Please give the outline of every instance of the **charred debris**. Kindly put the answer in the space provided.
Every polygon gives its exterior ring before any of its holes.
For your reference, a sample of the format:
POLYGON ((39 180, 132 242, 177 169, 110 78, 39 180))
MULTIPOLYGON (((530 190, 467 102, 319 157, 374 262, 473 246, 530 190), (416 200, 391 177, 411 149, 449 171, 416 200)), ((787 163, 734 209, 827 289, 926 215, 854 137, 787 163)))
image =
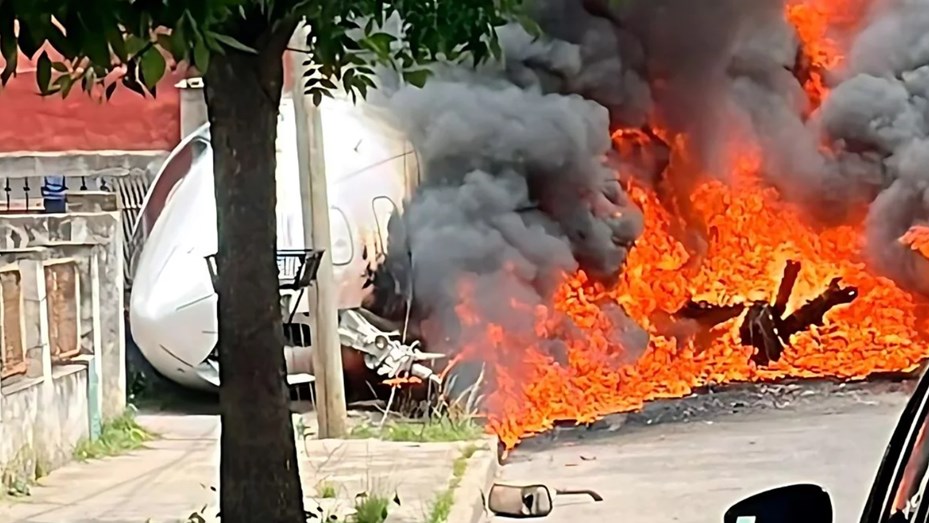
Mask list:
POLYGON ((824 291, 789 314, 787 308, 801 269, 800 262, 788 260, 776 295, 772 301, 754 301, 742 304, 722 305, 690 300, 671 316, 672 321, 690 321, 698 326, 698 335, 707 333, 715 327, 734 318, 744 315, 739 328, 740 343, 755 349, 751 359, 759 366, 765 366, 780 359, 785 347, 790 345, 791 336, 824 324, 824 315, 837 306, 850 304, 858 295, 858 288, 851 286, 842 286, 840 277, 833 279, 824 291))

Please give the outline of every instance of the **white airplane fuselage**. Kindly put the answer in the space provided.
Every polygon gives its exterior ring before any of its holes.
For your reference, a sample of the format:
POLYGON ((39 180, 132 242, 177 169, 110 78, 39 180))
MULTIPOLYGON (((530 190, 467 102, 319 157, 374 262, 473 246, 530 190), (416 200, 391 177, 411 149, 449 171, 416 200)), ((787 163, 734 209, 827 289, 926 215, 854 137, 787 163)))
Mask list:
MULTIPOLYGON (((148 192, 133 237, 137 250, 132 267, 132 286, 129 304, 129 325, 132 338, 146 359, 164 376, 186 387, 213 389, 218 385, 218 366, 210 356, 217 342, 216 298, 206 259, 217 252, 216 212, 213 179, 213 162, 208 124, 184 139, 171 153, 148 192)), ((418 176, 416 156, 408 142, 361 106, 342 99, 325 100, 321 108, 324 151, 330 211, 331 244, 324 255, 332 258, 339 309, 359 308, 368 290, 363 289, 366 268, 386 249, 388 219, 407 197, 418 176)), ((279 249, 301 249, 305 247, 296 137, 292 100, 284 98, 279 119, 277 147, 277 224, 279 249)), ((305 300, 297 311, 306 312, 305 300)))

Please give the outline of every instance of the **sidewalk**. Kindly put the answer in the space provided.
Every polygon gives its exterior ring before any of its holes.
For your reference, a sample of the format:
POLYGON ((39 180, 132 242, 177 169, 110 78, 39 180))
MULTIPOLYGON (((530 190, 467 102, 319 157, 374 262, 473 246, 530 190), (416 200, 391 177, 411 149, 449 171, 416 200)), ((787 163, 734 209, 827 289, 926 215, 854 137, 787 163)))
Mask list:
MULTIPOLYGON (((124 456, 68 465, 40 480, 28 497, 0 500, 0 521, 7 523, 171 523, 185 520, 193 512, 208 506, 207 516, 215 515, 216 494, 208 487, 218 485, 219 439, 219 416, 160 414, 138 416, 140 424, 162 436, 144 449, 124 456)), ((395 491, 403 504, 390 507, 388 523, 430 523, 431 507, 442 496, 448 499, 450 482, 461 485, 454 490, 454 502, 448 523, 475 523, 480 513, 480 492, 497 469, 495 452, 476 450, 473 443, 405 443, 370 440, 318 440, 307 438, 304 445, 297 446, 308 509, 320 504, 327 514, 344 514, 352 509, 356 494, 363 491, 392 498, 395 491), (316 489, 327 486, 330 499, 318 499, 316 489)))

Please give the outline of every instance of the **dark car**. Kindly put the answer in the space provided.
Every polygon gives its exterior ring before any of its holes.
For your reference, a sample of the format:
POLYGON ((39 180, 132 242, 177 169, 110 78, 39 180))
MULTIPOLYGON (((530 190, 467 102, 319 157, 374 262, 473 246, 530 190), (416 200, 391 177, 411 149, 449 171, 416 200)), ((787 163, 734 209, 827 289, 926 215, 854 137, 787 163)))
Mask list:
MULTIPOLYGON (((928 485, 929 445, 927 430, 929 426, 929 374, 923 373, 901 416, 888 444, 860 518, 860 523, 929 523, 929 502, 922 503, 928 485)), ((724 515, 724 523, 833 523, 833 509, 830 495, 820 486, 808 484, 786 486, 756 494, 732 506, 724 515)))

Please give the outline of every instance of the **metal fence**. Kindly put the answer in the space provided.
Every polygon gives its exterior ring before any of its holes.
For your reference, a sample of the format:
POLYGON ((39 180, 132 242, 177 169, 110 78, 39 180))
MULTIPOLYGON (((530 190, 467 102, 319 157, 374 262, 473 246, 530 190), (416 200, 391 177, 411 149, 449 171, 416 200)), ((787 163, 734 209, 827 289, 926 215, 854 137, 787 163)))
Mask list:
MULTIPOLYGON (((131 237, 134 225, 139 216, 145 196, 154 177, 154 172, 135 169, 120 175, 94 176, 65 176, 65 184, 68 191, 104 191, 118 193, 122 215, 124 267, 124 275, 126 279, 127 291, 131 283, 130 263, 132 259, 134 246, 131 237)), ((38 176, 3 178, 3 194, 0 198, 0 215, 5 214, 31 212, 41 212, 45 209, 41 191, 44 177, 38 176)))

